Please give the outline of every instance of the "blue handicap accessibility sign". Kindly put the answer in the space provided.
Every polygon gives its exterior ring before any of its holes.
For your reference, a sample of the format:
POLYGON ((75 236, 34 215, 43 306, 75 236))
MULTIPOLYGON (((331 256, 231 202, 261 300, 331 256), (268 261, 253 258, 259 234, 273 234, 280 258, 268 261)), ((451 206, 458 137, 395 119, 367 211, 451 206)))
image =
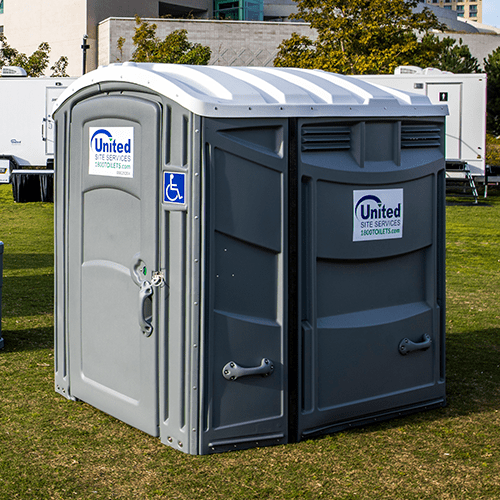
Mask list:
POLYGON ((163 192, 164 194, 163 201, 168 203, 185 204, 185 184, 186 174, 182 173, 164 172, 163 192))

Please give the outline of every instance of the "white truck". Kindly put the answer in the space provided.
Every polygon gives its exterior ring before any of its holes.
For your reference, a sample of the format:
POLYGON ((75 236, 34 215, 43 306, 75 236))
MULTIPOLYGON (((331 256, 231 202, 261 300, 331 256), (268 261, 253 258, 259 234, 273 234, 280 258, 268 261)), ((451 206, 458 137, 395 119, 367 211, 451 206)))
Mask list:
POLYGON ((52 108, 58 96, 73 82, 76 78, 29 78, 21 68, 4 67, 1 72, 0 87, 0 183, 9 183, 12 169, 31 167, 45 167, 50 164, 54 156, 54 133, 52 117, 52 108))
POLYGON ((432 103, 448 105, 449 113, 446 119, 446 160, 450 170, 460 164, 467 168, 472 176, 485 177, 486 135, 486 74, 456 74, 445 72, 432 68, 423 69, 413 66, 403 66, 396 69, 394 75, 359 75, 358 78, 373 84, 389 87, 394 89, 426 95, 432 103))

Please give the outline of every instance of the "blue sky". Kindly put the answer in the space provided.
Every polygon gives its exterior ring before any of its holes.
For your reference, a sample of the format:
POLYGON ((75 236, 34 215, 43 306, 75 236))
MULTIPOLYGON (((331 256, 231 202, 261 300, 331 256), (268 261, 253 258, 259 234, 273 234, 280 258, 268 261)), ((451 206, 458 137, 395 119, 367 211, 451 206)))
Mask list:
POLYGON ((482 22, 487 25, 494 26, 500 28, 500 0, 483 0, 482 13, 482 22))

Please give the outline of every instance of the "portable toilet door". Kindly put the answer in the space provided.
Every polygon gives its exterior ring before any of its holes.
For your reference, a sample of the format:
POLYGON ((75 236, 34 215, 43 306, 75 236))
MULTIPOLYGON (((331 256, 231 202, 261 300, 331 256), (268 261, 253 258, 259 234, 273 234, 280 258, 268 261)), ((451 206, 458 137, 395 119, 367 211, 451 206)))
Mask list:
POLYGON ((68 140, 68 171, 58 170, 59 184, 67 182, 65 231, 68 264, 67 287, 68 296, 67 315, 70 348, 68 363, 72 397, 82 400, 152 435, 158 435, 158 320, 151 314, 153 296, 150 282, 151 270, 158 270, 158 201, 160 145, 158 139, 162 132, 162 107, 152 99, 136 96, 108 95, 79 101, 71 111, 71 125, 68 140))
POLYGON ((42 136, 45 143, 45 154, 52 157, 54 154, 55 135, 54 124, 52 113, 54 105, 58 98, 67 87, 71 83, 76 79, 72 78, 65 78, 57 81, 54 86, 48 85, 45 90, 45 115, 43 119, 43 131, 42 136))
POLYGON ((463 157, 461 149, 462 141, 469 140, 462 136, 462 114, 463 110, 462 107, 463 91, 461 82, 427 82, 426 89, 426 93, 432 103, 439 104, 445 104, 449 106, 449 114, 446 121, 446 159, 450 161, 459 160, 463 157))

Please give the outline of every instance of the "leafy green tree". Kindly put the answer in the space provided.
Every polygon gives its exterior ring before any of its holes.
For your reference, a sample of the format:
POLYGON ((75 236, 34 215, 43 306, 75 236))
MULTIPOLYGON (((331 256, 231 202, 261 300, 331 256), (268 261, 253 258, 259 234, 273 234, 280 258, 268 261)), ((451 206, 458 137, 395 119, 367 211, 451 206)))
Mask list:
POLYGON ((10 46, 7 42, 6 36, 2 33, 0 36, 0 45, 1 43, 0 52, 0 67, 6 66, 8 65, 12 65, 12 61, 18 56, 19 52, 14 48, 10 46))
POLYGON ((346 74, 392 73, 397 66, 410 64, 425 67, 429 66, 441 49, 441 43, 438 38, 426 38, 424 43, 420 40, 433 29, 443 31, 444 27, 429 9, 425 8, 420 12, 414 12, 414 8, 419 4, 418 0, 297 0, 298 12, 290 17, 310 23, 311 27, 316 30, 318 37, 314 39, 294 33, 290 39, 283 41, 279 48, 279 52, 274 62, 275 66, 289 66, 321 69, 346 74))
MULTIPOLYGON (((38 49, 29 56, 10 46, 4 34, 0 34, 0 67, 7 66, 18 66, 24 69, 28 76, 35 77, 43 76, 49 62, 50 45, 46 42, 42 42, 39 46, 38 49)), ((67 57, 63 56, 50 69, 55 71, 52 76, 67 76, 65 71, 68 63, 67 57)))
POLYGON ((486 139, 486 163, 491 166, 500 166, 500 140, 496 138, 491 134, 487 134, 486 139))
POLYGON ((446 37, 439 42, 438 36, 431 34, 425 36, 422 42, 425 45, 429 39, 430 44, 438 50, 434 54, 434 60, 430 62, 431 66, 445 71, 449 71, 455 73, 477 73, 481 71, 478 60, 472 55, 468 46, 463 44, 462 38, 458 42, 454 39, 450 37, 446 37))
POLYGON ((207 46, 203 46, 198 43, 189 43, 186 30, 176 30, 169 34, 162 40, 156 36, 157 24, 150 24, 136 16, 136 26, 133 41, 136 48, 133 54, 132 61, 139 62, 170 63, 202 65, 207 65, 211 56, 211 49, 207 46))
POLYGON ((21 67, 26 70, 27 74, 30 76, 42 76, 49 62, 50 45, 46 42, 42 42, 36 50, 30 57, 23 53, 18 53, 16 57, 12 60, 12 65, 21 67))
POLYGON ((500 135, 500 47, 490 53, 484 61, 484 67, 487 74, 487 130, 496 136, 500 135))
POLYGON ((123 57, 123 48, 126 41, 126 39, 125 38, 120 36, 117 41, 117 47, 120 53, 120 57, 116 59, 119 61, 122 61, 123 57))
POLYGON ((61 56, 59 60, 55 62, 53 66, 52 65, 50 69, 52 72, 51 77, 68 77, 69 75, 67 74, 68 58, 65 56, 61 56))

